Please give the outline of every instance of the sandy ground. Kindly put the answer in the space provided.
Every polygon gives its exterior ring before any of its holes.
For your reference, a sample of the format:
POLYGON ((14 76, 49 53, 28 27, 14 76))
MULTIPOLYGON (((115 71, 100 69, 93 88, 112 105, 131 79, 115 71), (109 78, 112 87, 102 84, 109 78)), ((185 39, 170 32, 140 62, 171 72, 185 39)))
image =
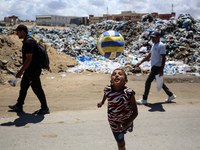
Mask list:
MULTIPOLYGON (((40 103, 30 88, 24 106, 25 114, 17 114, 9 110, 7 106, 11 104, 15 104, 19 91, 19 81, 16 87, 12 87, 8 84, 4 85, 0 85, 0 134, 4 136, 0 141, 1 149, 41 149, 71 149, 75 150, 81 149, 102 150, 107 149, 111 150, 117 148, 106 118, 106 104, 100 109, 96 108, 96 104, 102 99, 104 86, 110 83, 110 74, 95 74, 90 72, 79 74, 74 73, 46 74, 41 76, 42 83, 47 99, 51 114, 43 116, 36 117, 31 113, 40 108, 40 103)), ((192 76, 164 76, 168 81, 167 85, 177 97, 175 101, 171 103, 163 103, 167 96, 163 91, 157 92, 155 82, 152 83, 149 99, 149 105, 144 106, 138 105, 139 115, 135 121, 135 133, 127 134, 126 138, 127 145, 127 149, 156 150, 174 149, 193 150, 200 149, 199 139, 200 131, 200 87, 199 78, 192 76)), ((128 76, 128 80, 127 86, 133 89, 136 93, 136 99, 140 99, 143 93, 146 76, 128 76)))
MULTIPOLYGON (((110 84, 110 74, 96 74, 87 72, 79 74, 75 73, 51 73, 43 75, 41 77, 43 88, 46 94, 47 102, 52 112, 58 111, 73 110, 77 111, 82 110, 94 109, 96 107, 96 103, 102 99, 104 86, 110 84)), ((183 107, 188 107, 188 105, 200 105, 200 98, 200 84, 194 82, 199 82, 199 78, 192 76, 176 76, 164 76, 165 79, 169 79, 167 81, 172 83, 167 83, 167 85, 170 89, 173 92, 177 95, 176 104, 175 106, 180 105, 183 107), (184 82, 182 83, 176 83, 178 82, 184 82)), ((5 117, 15 116, 15 113, 8 112, 7 106, 11 104, 15 104, 18 97, 19 92, 20 88, 20 80, 15 87, 12 87, 8 84, 4 85, 0 85, 0 118, 5 117)), ((146 75, 140 76, 133 76, 128 76, 128 80, 127 86, 133 89, 136 93, 136 99, 141 99, 143 94, 146 75)), ((40 108, 40 104, 37 98, 33 92, 31 88, 30 88, 27 95, 24 106, 24 111, 30 113, 40 108)), ((159 92, 156 91, 156 84, 157 83, 153 82, 149 96, 149 103, 153 103, 151 104, 162 102, 168 97, 162 90, 159 92)))

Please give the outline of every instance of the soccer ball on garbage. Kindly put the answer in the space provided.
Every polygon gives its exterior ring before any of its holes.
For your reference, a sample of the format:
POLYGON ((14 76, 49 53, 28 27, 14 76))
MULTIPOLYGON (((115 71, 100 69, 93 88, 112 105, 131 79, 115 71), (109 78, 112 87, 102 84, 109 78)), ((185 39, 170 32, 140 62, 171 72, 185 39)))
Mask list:
POLYGON ((110 30, 108 31, 106 31, 102 33, 98 39, 97 44, 97 48, 98 50, 101 54, 103 56, 110 59, 114 59, 119 56, 120 56, 123 50, 124 46, 124 39, 120 33, 116 31, 110 30))

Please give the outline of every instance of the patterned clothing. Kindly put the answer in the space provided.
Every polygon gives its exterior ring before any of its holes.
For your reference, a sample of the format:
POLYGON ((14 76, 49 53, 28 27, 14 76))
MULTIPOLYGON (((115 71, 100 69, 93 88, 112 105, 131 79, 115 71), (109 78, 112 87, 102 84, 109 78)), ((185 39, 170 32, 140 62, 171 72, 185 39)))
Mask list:
POLYGON ((113 132, 117 132, 117 124, 122 123, 123 123, 131 116, 133 112, 131 108, 130 101, 130 97, 131 99, 132 94, 135 94, 135 92, 129 88, 125 87, 124 88, 123 90, 119 91, 115 91, 113 90, 111 85, 105 86, 104 93, 107 97, 108 105, 108 120, 110 125, 113 132))

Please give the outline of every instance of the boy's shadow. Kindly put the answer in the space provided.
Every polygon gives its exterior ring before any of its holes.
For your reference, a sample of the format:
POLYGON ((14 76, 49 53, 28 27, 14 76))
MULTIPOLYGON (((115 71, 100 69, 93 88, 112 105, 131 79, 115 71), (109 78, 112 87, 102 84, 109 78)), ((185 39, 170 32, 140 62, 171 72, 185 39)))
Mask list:
POLYGON ((165 109, 164 109, 162 104, 167 104, 174 103, 176 102, 165 103, 167 102, 161 102, 157 103, 149 103, 144 106, 150 107, 151 108, 147 111, 154 112, 156 111, 165 112, 165 109))
MULTIPOLYGON (((12 122, 11 121, 9 122, 4 123, 0 124, 0 126, 14 126, 19 127, 24 126, 29 123, 37 123, 41 122, 44 118, 44 115, 31 114, 23 112, 19 112, 16 114, 20 117, 16 119, 12 122)), ((13 110, 9 111, 10 112, 13 110)))

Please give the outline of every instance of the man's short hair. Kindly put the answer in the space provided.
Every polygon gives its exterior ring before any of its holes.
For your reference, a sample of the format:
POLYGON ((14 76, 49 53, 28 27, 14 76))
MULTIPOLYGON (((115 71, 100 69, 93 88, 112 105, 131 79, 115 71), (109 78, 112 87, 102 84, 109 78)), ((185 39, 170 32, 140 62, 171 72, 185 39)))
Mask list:
POLYGON ((24 25, 21 25, 17 26, 18 27, 14 30, 17 31, 25 31, 23 32, 28 33, 28 28, 24 25))

